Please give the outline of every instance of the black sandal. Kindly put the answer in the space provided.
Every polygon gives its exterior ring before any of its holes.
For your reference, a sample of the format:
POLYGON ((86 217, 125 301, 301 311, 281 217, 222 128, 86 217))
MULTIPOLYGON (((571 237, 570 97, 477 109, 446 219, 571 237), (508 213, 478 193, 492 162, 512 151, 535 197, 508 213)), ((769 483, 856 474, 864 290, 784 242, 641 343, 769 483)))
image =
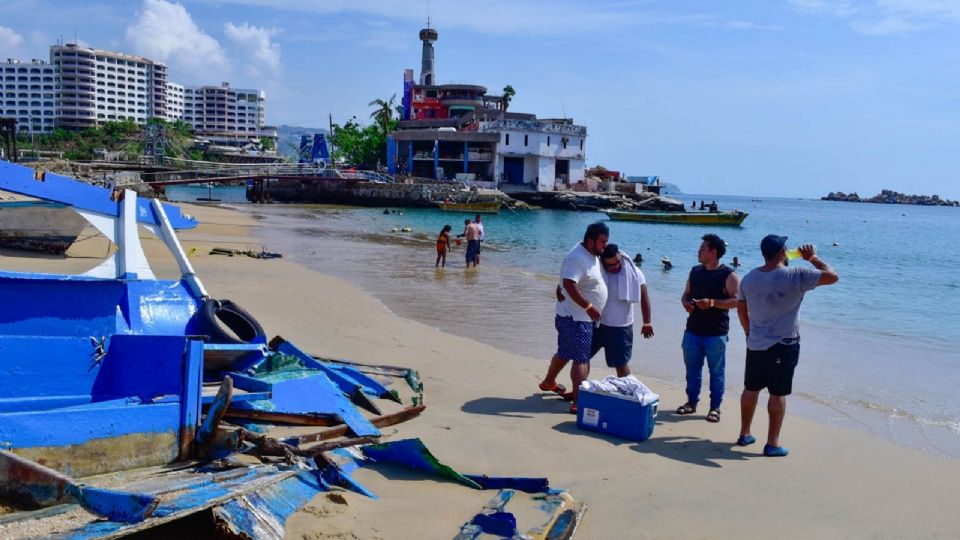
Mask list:
POLYGON ((696 406, 691 404, 688 402, 679 407, 676 412, 679 415, 687 415, 692 414, 696 412, 696 406))
POLYGON ((713 423, 718 423, 720 420, 720 409, 711 409, 706 417, 706 421, 713 423))

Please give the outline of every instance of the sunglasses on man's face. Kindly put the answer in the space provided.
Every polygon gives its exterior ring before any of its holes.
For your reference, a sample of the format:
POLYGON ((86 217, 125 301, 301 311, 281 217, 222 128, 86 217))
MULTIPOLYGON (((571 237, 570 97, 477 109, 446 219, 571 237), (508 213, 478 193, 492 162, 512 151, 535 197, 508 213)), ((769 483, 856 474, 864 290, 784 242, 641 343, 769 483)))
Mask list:
POLYGON ((610 261, 605 260, 604 259, 603 264, 605 268, 614 268, 620 266, 620 261, 618 257, 616 260, 610 261))

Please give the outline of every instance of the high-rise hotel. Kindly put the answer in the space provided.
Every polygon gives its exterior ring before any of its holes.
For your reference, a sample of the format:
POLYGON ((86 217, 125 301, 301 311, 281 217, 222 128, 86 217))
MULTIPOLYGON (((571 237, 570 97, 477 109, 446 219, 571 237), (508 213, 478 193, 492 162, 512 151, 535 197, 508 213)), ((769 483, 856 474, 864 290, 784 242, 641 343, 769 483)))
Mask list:
POLYGON ((79 129, 96 126, 109 121, 132 120, 142 125, 150 118, 161 118, 169 121, 182 120, 193 127, 197 135, 218 143, 226 143, 276 137, 276 129, 265 125, 265 92, 255 89, 234 89, 227 82, 217 86, 185 86, 167 80, 167 69, 164 64, 139 56, 69 44, 50 46, 50 61, 33 60, 28 63, 13 59, 0 63, 0 117, 17 119, 18 130, 25 133, 48 133, 56 127, 79 129))

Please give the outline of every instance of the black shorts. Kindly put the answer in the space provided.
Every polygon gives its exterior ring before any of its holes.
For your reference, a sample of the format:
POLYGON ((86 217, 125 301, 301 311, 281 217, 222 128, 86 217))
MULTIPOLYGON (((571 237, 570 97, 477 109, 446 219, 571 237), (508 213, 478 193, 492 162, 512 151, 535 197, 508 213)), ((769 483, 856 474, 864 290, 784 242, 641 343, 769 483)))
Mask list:
POLYGON ((613 368, 625 366, 631 360, 633 345, 633 326, 619 327, 614 327, 601 324, 594 329, 590 356, 593 357, 603 347, 607 366, 613 368))
POLYGON ((747 391, 759 391, 767 387, 771 396, 786 396, 791 394, 794 372, 798 363, 800 344, 797 342, 790 345, 782 344, 777 344, 765 350, 747 350, 744 386, 747 391))

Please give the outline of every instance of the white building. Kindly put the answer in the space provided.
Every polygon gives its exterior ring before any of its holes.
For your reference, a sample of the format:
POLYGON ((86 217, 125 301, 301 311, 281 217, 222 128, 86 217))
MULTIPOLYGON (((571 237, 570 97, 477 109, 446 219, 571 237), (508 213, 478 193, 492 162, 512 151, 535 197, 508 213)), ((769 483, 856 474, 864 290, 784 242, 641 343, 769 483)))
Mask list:
POLYGON ((276 128, 265 126, 265 94, 262 90, 233 88, 225 81, 219 86, 184 87, 182 120, 193 127, 197 135, 217 144, 235 145, 246 142, 256 142, 263 138, 276 138, 276 128))
POLYGON ((164 64, 139 56, 70 44, 50 46, 50 63, 38 59, 27 63, 12 59, 0 64, 0 118, 16 118, 19 131, 27 133, 49 133, 56 127, 79 129, 96 126, 109 121, 132 120, 142 125, 150 118, 159 118, 170 121, 183 120, 194 128, 197 135, 214 143, 237 146, 267 138, 276 138, 276 129, 265 125, 265 93, 261 90, 231 88, 227 82, 219 86, 185 86, 167 80, 167 69, 164 64))
POLYGON ((168 81, 166 84, 166 113, 165 120, 172 121, 182 120, 184 115, 185 97, 185 86, 168 81))
POLYGON ((107 121, 132 120, 143 125, 151 117, 166 118, 166 66, 143 57, 99 49, 81 47, 75 44, 50 46, 50 62, 56 67, 60 77, 60 100, 56 125, 68 128, 93 127, 107 121))
POLYGON ((477 131, 498 133, 500 137, 495 150, 494 175, 501 185, 512 186, 528 185, 539 191, 550 191, 583 181, 585 174, 585 151, 586 127, 573 124, 571 119, 516 119, 499 118, 495 119, 480 119, 477 131))
POLYGON ((42 60, 33 60, 28 63, 13 59, 0 63, 0 117, 17 119, 18 130, 27 133, 43 133, 51 131, 54 127, 59 103, 60 79, 57 68, 42 60))

